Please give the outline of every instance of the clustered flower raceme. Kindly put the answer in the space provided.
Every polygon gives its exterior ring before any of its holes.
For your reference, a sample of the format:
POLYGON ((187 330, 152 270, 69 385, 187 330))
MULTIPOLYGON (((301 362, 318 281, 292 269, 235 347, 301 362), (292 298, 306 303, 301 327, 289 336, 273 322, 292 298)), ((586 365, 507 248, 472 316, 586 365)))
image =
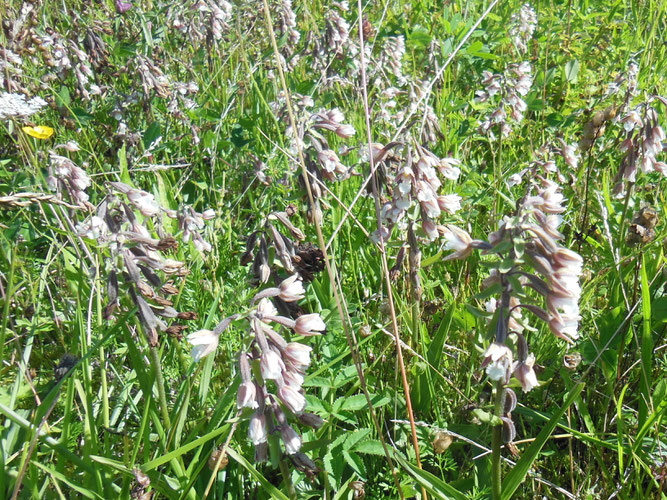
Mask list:
POLYGON ((373 73, 383 71, 388 71, 395 76, 398 86, 403 86, 408 82, 403 73, 402 66, 402 60, 406 53, 405 40, 403 36, 400 36, 392 36, 386 37, 382 46, 381 52, 373 73))
POLYGON ((657 156, 664 151, 666 135, 659 119, 659 114, 655 107, 658 102, 667 107, 667 99, 658 95, 650 95, 641 102, 632 105, 637 95, 639 66, 631 60, 626 71, 618 75, 614 81, 608 85, 605 97, 617 94, 625 87, 625 92, 621 102, 609 105, 602 111, 596 112, 590 121, 585 124, 579 144, 579 150, 588 151, 598 139, 602 137, 608 124, 623 127, 619 134, 625 138, 620 142, 620 151, 624 154, 615 180, 614 193, 620 197, 626 192, 627 184, 633 185, 636 181, 638 172, 648 173, 657 172, 667 176, 667 164, 663 161, 659 160, 657 156))
POLYGON ((278 298, 284 302, 293 303, 305 298, 305 291, 302 281, 294 274, 281 282, 277 287, 264 289, 255 295, 252 302, 255 306, 243 316, 235 315, 225 319, 213 331, 202 330, 189 335, 188 340, 193 346, 192 356, 196 362, 217 349, 220 334, 234 321, 244 320, 248 326, 248 334, 239 357, 239 371, 240 383, 237 395, 237 407, 242 413, 246 408, 252 411, 249 420, 248 437, 255 447, 255 460, 266 461, 268 454, 268 438, 270 434, 278 434, 283 442, 286 454, 290 456, 296 465, 303 470, 317 470, 316 464, 300 451, 302 444, 301 437, 290 422, 290 418, 298 420, 301 424, 316 428, 322 426, 322 419, 317 415, 305 412, 306 404, 303 387, 304 377, 310 362, 311 347, 299 342, 287 341, 280 332, 281 327, 303 337, 319 335, 327 328, 319 314, 303 314, 294 319, 281 315, 269 299, 278 298))
POLYGON ((664 143, 666 137, 665 133, 659 122, 659 114, 653 106, 654 101, 658 101, 667 107, 667 99, 659 96, 653 96, 631 109, 620 119, 626 138, 620 145, 620 149, 625 155, 621 163, 614 190, 615 194, 622 195, 625 191, 625 183, 635 184, 638 170, 646 174, 655 171, 667 176, 667 165, 664 161, 660 161, 655 157, 666 149, 664 143))
POLYGON ((191 0, 170 5, 166 17, 170 27, 176 32, 186 37, 193 46, 200 46, 204 44, 217 43, 224 39, 225 34, 229 31, 233 9, 232 4, 226 0, 191 0))
POLYGON ((159 204, 155 199, 153 195, 145 191, 133 188, 121 182, 110 182, 111 186, 118 191, 126 195, 129 202, 146 217, 151 217, 163 213, 171 219, 177 220, 179 229, 183 231, 182 241, 187 244, 191 239, 196 249, 203 253, 211 251, 211 245, 203 237, 201 232, 204 230, 205 225, 204 221, 210 220, 215 217, 215 211, 212 209, 208 209, 201 213, 196 212, 191 206, 183 205, 177 210, 166 209, 159 204))
POLYGON ((373 238, 377 241, 388 238, 395 225, 403 232, 407 227, 406 214, 409 218, 420 219, 422 232, 432 242, 439 237, 439 229, 436 222, 443 213, 453 214, 461 208, 461 197, 456 194, 439 194, 442 183, 437 173, 448 180, 456 181, 460 174, 460 161, 452 158, 440 158, 425 148, 415 143, 406 145, 406 159, 388 156, 388 148, 396 146, 396 142, 385 146, 378 144, 374 145, 374 156, 375 164, 383 167, 388 189, 392 195, 392 200, 383 205, 381 211, 383 226, 373 233, 373 238), (396 168, 387 167, 384 162, 394 164, 396 168))
POLYGON ((8 48, 0 48, 0 88, 6 88, 11 91, 14 91, 13 79, 21 76, 23 72, 22 69, 23 59, 17 54, 8 48))
POLYGON ((77 92, 86 100, 90 100, 92 96, 102 94, 102 88, 95 83, 95 76, 89 56, 76 40, 66 38, 54 30, 49 30, 48 34, 40 35, 32 32, 32 41, 34 45, 41 54, 46 65, 53 69, 54 73, 46 76, 44 80, 46 82, 58 79, 63 80, 71 73, 75 76, 77 92))
POLYGON ((91 179, 84 170, 68 158, 57 154, 53 151, 49 151, 50 161, 48 169, 47 183, 50 189, 55 192, 61 197, 66 193, 70 200, 74 203, 83 206, 91 206, 88 202, 89 197, 85 191, 91 184, 91 179))
POLYGON ((528 93, 532 84, 532 69, 529 62, 525 61, 520 63, 513 63, 508 65, 503 73, 492 73, 488 71, 483 71, 484 81, 483 79, 484 90, 476 91, 475 101, 481 103, 487 102, 492 103, 491 111, 479 126, 479 132, 494 139, 495 135, 492 130, 497 124, 500 128, 502 137, 506 137, 512 132, 512 127, 520 124, 523 119, 527 106, 523 99, 528 93))
MULTIPOLYGON (((459 228, 448 226, 445 233, 446 249, 455 250, 444 260, 465 258, 475 249, 481 249, 484 254, 497 254, 500 258, 484 283, 485 288, 495 287, 501 295, 500 300, 486 305, 489 312, 495 311, 495 339, 486 352, 482 366, 491 380, 507 383, 513 374, 526 392, 539 385, 533 369, 535 358, 528 350, 528 345, 522 332, 526 326, 524 319, 516 313, 517 309, 528 310, 546 323, 554 335, 570 343, 578 338, 579 302, 581 291, 579 283, 583 262, 578 254, 558 244, 563 237, 558 228, 562 221, 564 199, 557 184, 536 174, 539 183, 534 194, 529 193, 519 206, 517 215, 505 218, 500 222, 498 230, 488 235, 487 241, 473 240, 468 233, 459 228), (510 335, 516 337, 517 359, 506 341, 510 335), (542 298, 541 304, 535 296, 527 293, 529 288, 542 298)), ((508 430, 508 435, 512 436, 513 428, 508 430)))
POLYGON ((214 217, 212 210, 200 215, 188 206, 176 212, 162 208, 151 194, 128 186, 122 183, 112 182, 111 186, 125 196, 126 202, 113 194, 108 195, 98 208, 95 214, 78 226, 78 235, 95 240, 99 245, 107 248, 109 253, 107 264, 109 271, 107 279, 108 302, 104 311, 104 319, 109 319, 120 306, 120 291, 125 288, 133 304, 137 307, 139 319, 143 326, 150 344, 157 345, 159 330, 179 338, 186 327, 178 324, 167 325, 167 321, 174 319, 189 320, 197 318, 194 312, 178 312, 173 307, 173 302, 164 296, 178 294, 178 289, 160 276, 182 276, 188 273, 184 263, 164 256, 163 253, 178 246, 177 239, 166 233, 159 216, 163 213, 178 220, 180 228, 194 237, 205 219, 214 217), (119 284, 119 277, 125 280, 119 284))
MULTIPOLYGON (((343 139, 349 139, 355 135, 355 130, 353 126, 345 123, 345 118, 342 112, 336 108, 311 112, 308 108, 313 107, 313 100, 309 97, 296 94, 291 96, 296 123, 296 132, 291 125, 286 128, 286 135, 290 140, 290 145, 288 149, 293 158, 298 158, 298 148, 302 150, 309 175, 310 189, 316 206, 310 206, 309 199, 308 216, 310 221, 321 220, 322 215, 318 200, 322 197, 323 193, 320 183, 325 179, 331 181, 342 181, 352 176, 355 172, 341 162, 337 152, 333 150, 322 131, 328 131, 343 139)), ((278 100, 270 105, 278 117, 287 118, 286 100, 282 91, 278 96, 278 100)), ((294 169, 298 168, 295 162, 294 169)))
POLYGON ((315 33, 310 32, 307 42, 307 49, 310 53, 315 68, 323 73, 325 80, 328 76, 326 71, 334 59, 343 58, 349 55, 349 50, 356 51, 358 50, 355 40, 350 38, 350 28, 349 24, 343 16, 349 9, 347 2, 333 2, 328 7, 324 14, 325 26, 323 31, 319 37, 315 33))
POLYGON ((274 11, 277 15, 277 33, 278 35, 287 37, 286 47, 288 47, 290 51, 290 55, 294 55, 293 52, 301 37, 300 32, 296 29, 297 25, 297 18, 292 6, 292 0, 276 0, 280 8, 274 11))
POLYGON ((525 53, 527 50, 527 43, 532 37, 537 25, 537 16, 534 10, 530 4, 525 3, 519 11, 514 13, 511 18, 509 32, 513 42, 516 47, 521 53, 525 53))
POLYGON ((304 233, 290 221, 290 215, 295 215, 295 210, 289 206, 287 211, 271 213, 262 223, 262 227, 251 234, 248 238, 246 245, 246 250, 241 257, 241 264, 245 265, 252 262, 254 279, 259 283, 267 283, 274 272, 274 263, 271 256, 279 263, 286 272, 291 273, 298 272, 307 281, 311 281, 314 274, 324 269, 323 252, 309 244, 300 244, 305 238, 304 233), (274 224, 278 220, 291 236, 289 236, 278 230, 274 224))

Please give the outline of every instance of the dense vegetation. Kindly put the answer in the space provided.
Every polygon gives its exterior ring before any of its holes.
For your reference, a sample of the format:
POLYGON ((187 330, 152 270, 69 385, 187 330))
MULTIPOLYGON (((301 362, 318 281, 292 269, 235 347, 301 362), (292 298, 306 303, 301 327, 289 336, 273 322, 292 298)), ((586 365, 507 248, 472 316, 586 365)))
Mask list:
POLYGON ((568 0, 534 3, 425 0, 359 3, 228 0, 63 2, 9 1, 0 5, 0 457, 0 496, 7 498, 664 498, 667 473, 666 427, 667 235, 666 217, 667 4, 652 0, 568 0))

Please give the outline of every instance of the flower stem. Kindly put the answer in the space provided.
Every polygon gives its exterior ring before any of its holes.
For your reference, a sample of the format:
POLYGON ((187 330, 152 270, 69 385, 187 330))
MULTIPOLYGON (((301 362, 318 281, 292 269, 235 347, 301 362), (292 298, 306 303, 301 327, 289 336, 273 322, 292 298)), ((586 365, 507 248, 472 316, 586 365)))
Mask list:
POLYGON ((151 355, 151 364, 153 365, 153 369, 155 373, 155 380, 157 384, 159 400, 160 400, 160 407, 161 413, 164 423, 164 427, 167 429, 171 429, 171 425, 164 386, 164 381, 161 369, 160 359, 157 347, 151 345, 150 349, 151 355))
MULTIPOLYGON (((501 457, 502 435, 502 425, 494 425, 492 432, 492 499, 497 500, 501 499, 501 484, 502 480, 501 471, 501 457)), ((503 399, 504 383, 502 379, 495 383, 494 415, 500 418, 503 413, 503 399)))

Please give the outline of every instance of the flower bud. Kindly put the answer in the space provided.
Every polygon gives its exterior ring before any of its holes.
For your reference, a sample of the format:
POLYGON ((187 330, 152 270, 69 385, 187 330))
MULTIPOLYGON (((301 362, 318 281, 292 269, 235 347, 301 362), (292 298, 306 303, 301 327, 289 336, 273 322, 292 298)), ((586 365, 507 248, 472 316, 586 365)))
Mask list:
POLYGON ((305 336, 309 336, 318 335, 326 329, 326 325, 319 314, 315 313, 311 314, 305 314, 298 317, 295 322, 294 331, 299 334, 305 336))

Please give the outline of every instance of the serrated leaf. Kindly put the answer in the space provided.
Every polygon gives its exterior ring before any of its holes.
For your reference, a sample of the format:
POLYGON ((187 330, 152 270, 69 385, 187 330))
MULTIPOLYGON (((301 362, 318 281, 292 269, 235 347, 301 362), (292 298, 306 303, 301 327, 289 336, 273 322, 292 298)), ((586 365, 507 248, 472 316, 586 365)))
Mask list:
POLYGON ((350 450, 353 446, 366 437, 370 434, 371 430, 367 428, 359 429, 351 433, 347 434, 347 438, 343 445, 343 450, 350 450))
POLYGON ((354 453, 343 451, 343 455, 346 464, 350 466, 360 478, 365 481, 367 478, 367 474, 365 465, 360 457, 354 453))
MULTIPOLYGON (((367 407, 367 402, 365 397, 362 393, 348 398, 341 398, 343 401, 340 409, 350 411, 358 411, 367 407)), ((390 398, 385 396, 377 395, 370 395, 371 402, 374 408, 378 408, 387 404, 390 402, 390 398)))
POLYGON ((382 444, 379 440, 370 439, 368 440, 362 441, 355 446, 354 451, 358 453, 368 454, 380 456, 385 456, 384 451, 382 444))

